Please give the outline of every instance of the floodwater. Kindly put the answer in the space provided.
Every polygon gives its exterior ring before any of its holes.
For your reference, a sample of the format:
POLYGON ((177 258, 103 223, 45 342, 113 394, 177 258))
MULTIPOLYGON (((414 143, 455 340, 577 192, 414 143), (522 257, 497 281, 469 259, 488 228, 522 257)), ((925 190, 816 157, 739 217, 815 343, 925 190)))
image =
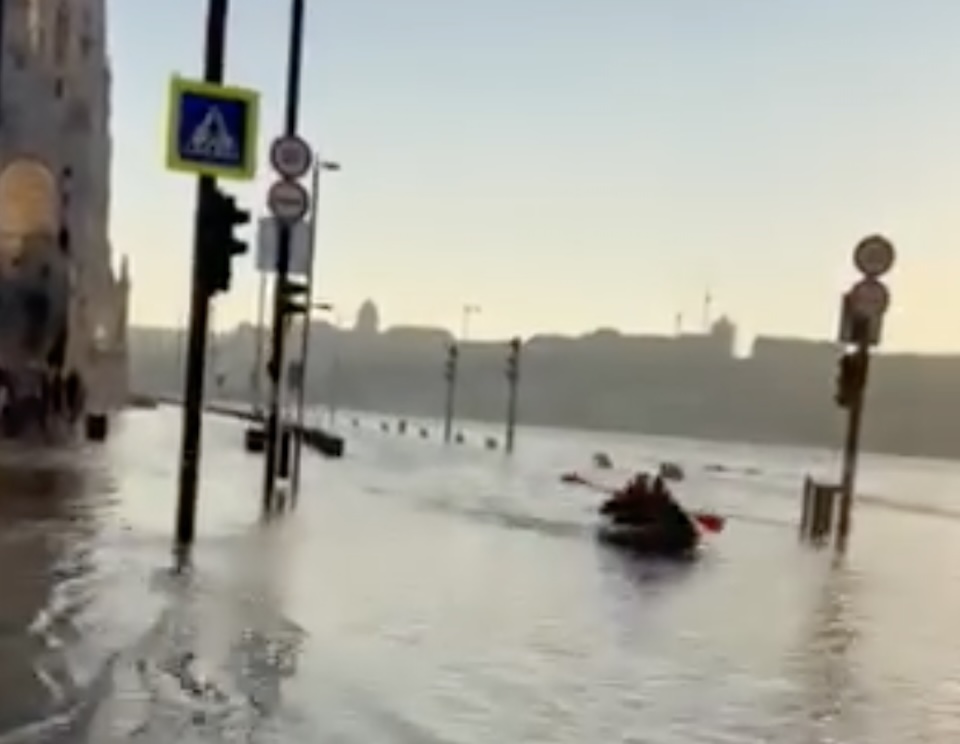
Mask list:
MULTIPOLYGON (((842 562, 797 544, 796 529, 800 480, 806 472, 825 476, 836 467, 831 456, 816 452, 579 433, 524 431, 512 462, 479 446, 485 432, 467 429, 468 444, 447 449, 432 441, 380 433, 378 421, 347 431, 349 457, 337 463, 306 456, 302 500, 295 514, 265 524, 259 514, 260 459, 243 453, 241 426, 229 420, 207 419, 200 532, 193 573, 178 577, 169 572, 179 430, 176 411, 126 413, 109 444, 41 454, 10 448, 0 451, 0 742, 385 742, 442 744, 607 741, 696 744, 856 742, 883 744, 960 741, 960 465, 890 458, 866 458, 850 554, 842 562), (688 504, 716 508, 731 518, 698 563, 678 565, 632 560, 597 544, 591 535, 597 495, 558 483, 560 472, 584 467, 597 450, 628 468, 675 460, 688 471, 679 493, 688 504)), ((596 475, 615 483, 623 471, 596 475)))

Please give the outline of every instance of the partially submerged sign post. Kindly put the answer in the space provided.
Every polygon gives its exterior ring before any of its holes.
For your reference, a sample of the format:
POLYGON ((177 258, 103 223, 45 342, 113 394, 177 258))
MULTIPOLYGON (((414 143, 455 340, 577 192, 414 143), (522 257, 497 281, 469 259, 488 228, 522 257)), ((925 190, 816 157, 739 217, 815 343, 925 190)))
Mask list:
POLYGON ((863 278, 853 285, 843 296, 841 309, 840 342, 850 347, 841 358, 838 378, 837 403, 848 411, 840 491, 840 507, 836 546, 839 550, 845 549, 850 531, 864 402, 870 364, 870 348, 880 343, 883 321, 891 301, 889 289, 878 279, 891 269, 895 261, 895 251, 892 244, 880 235, 866 237, 857 245, 853 254, 853 262, 863 278))
POLYGON ((184 412, 176 529, 176 552, 179 563, 185 561, 194 538, 201 441, 201 415, 204 392, 205 363, 211 283, 210 257, 204 253, 210 249, 210 233, 226 227, 228 232, 243 222, 245 215, 234 207, 228 215, 222 208, 233 203, 217 190, 217 177, 250 180, 255 176, 259 95, 253 91, 223 85, 229 0, 208 0, 203 77, 202 81, 174 77, 170 84, 166 158, 168 169, 199 175, 195 218, 189 338, 185 379, 184 412))

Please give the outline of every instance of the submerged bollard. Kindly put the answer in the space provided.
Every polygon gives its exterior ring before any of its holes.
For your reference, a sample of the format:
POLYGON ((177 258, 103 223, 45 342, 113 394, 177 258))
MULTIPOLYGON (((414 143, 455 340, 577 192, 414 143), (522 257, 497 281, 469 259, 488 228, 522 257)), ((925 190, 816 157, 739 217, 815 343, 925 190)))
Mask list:
POLYGON ((801 541, 809 538, 812 526, 813 498, 813 481, 808 475, 804 479, 801 501, 801 513, 799 529, 799 534, 801 541))
POLYGON ((821 543, 833 533, 835 513, 839 489, 836 485, 818 483, 807 476, 804 481, 804 487, 802 497, 800 532, 801 539, 813 542, 821 543))

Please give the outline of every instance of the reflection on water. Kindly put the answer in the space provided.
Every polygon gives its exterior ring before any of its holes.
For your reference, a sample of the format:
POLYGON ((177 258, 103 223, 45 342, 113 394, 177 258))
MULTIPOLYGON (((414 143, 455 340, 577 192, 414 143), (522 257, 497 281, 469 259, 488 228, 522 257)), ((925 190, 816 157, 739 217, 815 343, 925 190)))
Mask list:
MULTIPOLYGON (((683 564, 637 561, 593 541, 597 495, 559 486, 556 475, 596 448, 572 438, 525 441, 524 454, 508 464, 492 453, 358 434, 347 459, 333 463, 307 459, 301 507, 293 518, 264 524, 258 518, 260 461, 243 453, 241 431, 234 422, 212 421, 207 426, 198 544, 193 571, 179 576, 169 569, 179 417, 144 411, 128 416, 121 435, 104 447, 51 458, 0 453, 0 744, 148 742, 436 742, 545 741, 568 744, 592 741, 906 744, 957 740, 960 705, 955 619, 960 616, 957 521, 866 506, 858 513, 856 538, 845 565, 805 551, 795 543, 796 502, 759 476, 689 477, 681 498, 739 512, 698 562, 683 564)), ((658 450, 643 442, 644 458, 682 461, 693 445, 658 450)), ((791 466, 772 455, 760 470, 784 473, 791 466)))
POLYGON ((79 634, 74 621, 91 599, 86 578, 93 570, 91 545, 96 532, 95 512, 85 501, 88 479, 84 468, 37 462, 41 458, 28 451, 4 451, 0 460, 0 661, 0 732, 13 729, 70 700, 79 686, 65 649, 79 634))
POLYGON ((860 618, 856 616, 857 575, 839 562, 833 561, 825 576, 820 577, 821 587, 812 586, 810 615, 802 625, 799 644, 788 660, 788 669, 796 681, 799 695, 793 706, 796 715, 787 717, 798 725, 796 741, 860 741, 865 732, 864 721, 861 716, 870 704, 861 681, 861 674, 852 652, 859 639, 860 618))
POLYGON ((304 632, 279 614, 278 577, 286 551, 268 531, 225 541, 207 564, 216 574, 175 574, 170 568, 141 568, 162 566, 168 557, 166 541, 141 540, 126 527, 122 500, 114 492, 111 469, 123 468, 122 460, 109 451, 0 452, 0 743, 149 741, 252 741, 280 708, 282 681, 294 676, 304 632))

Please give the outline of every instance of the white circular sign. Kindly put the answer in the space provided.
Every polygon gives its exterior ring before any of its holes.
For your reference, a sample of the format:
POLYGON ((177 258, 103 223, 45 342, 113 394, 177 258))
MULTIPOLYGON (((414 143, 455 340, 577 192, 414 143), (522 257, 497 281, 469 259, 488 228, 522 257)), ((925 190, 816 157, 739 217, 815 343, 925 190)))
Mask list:
POLYGON ((875 319, 884 315, 890 305, 890 294, 888 289, 883 283, 872 278, 867 278, 855 284, 850 293, 851 308, 858 314, 871 319, 875 319))
POLYGON ((277 138, 273 141, 270 151, 270 158, 273 168, 283 177, 289 179, 298 179, 304 176, 309 171, 312 161, 313 155, 310 147, 306 141, 295 135, 277 138))
POLYGON ((293 223, 302 219, 308 211, 309 205, 309 194, 303 186, 295 181, 277 181, 270 188, 267 196, 268 208, 275 217, 284 222, 293 223))
POLYGON ((862 240, 856 247, 854 253, 854 264, 859 271, 869 277, 878 277, 888 272, 893 266, 895 259, 895 251, 893 245, 884 237, 877 235, 873 235, 862 240))

